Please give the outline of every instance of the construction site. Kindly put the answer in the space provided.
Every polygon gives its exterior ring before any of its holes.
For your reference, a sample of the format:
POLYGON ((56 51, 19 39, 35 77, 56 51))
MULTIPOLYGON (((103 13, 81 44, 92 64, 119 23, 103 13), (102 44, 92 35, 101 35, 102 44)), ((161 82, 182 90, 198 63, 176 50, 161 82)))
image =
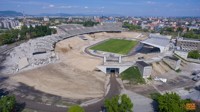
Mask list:
MULTIPOLYGON (((142 76, 148 85, 137 85, 133 86, 128 83, 123 83, 126 89, 130 90, 148 97, 151 92, 160 91, 162 92, 170 89, 172 85, 163 89, 166 85, 163 86, 163 82, 169 81, 177 79, 177 81, 182 80, 187 82, 189 79, 182 76, 182 74, 189 75, 194 70, 198 69, 199 65, 191 64, 180 59, 174 56, 173 52, 171 49, 170 37, 167 37, 159 35, 148 35, 144 33, 123 31, 119 24, 100 25, 92 27, 84 27, 80 25, 72 24, 64 25, 57 26, 58 34, 33 39, 19 45, 11 50, 4 53, 4 57, 1 57, 3 61, 0 65, 0 71, 3 77, 2 80, 1 88, 5 88, 10 92, 20 98, 29 100, 47 105, 54 105, 60 107, 66 107, 75 104, 79 104, 87 107, 87 105, 97 102, 110 94, 109 91, 115 94, 114 90, 111 90, 111 81, 112 79, 110 74, 118 74, 115 76, 119 77, 122 72, 133 66, 138 66, 142 76), (127 54, 122 54, 90 49, 93 47, 111 39, 115 39, 129 41, 135 41, 135 45, 131 47, 127 54), (156 79, 151 81, 147 80, 149 78, 156 79), (163 42, 164 44, 158 43, 158 40, 163 42), (190 65, 192 69, 187 69, 190 65), (180 73, 176 72, 181 69, 180 73), (181 78, 177 75, 181 74, 181 78)), ((194 83, 189 81, 190 85, 194 83)))

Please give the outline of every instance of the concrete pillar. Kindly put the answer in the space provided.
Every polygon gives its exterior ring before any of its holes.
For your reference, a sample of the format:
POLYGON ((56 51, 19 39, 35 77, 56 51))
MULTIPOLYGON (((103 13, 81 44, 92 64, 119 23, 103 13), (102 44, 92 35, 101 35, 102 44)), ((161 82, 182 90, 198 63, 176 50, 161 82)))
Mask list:
POLYGON ((119 57, 119 63, 123 62, 122 61, 122 57, 120 55, 119 57))
POLYGON ((106 56, 104 56, 104 58, 103 62, 106 63, 106 56))

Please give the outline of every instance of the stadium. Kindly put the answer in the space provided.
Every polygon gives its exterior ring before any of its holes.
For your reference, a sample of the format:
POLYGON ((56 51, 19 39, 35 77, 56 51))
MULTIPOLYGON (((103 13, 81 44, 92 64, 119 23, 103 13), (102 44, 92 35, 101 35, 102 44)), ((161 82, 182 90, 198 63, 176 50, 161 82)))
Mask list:
MULTIPOLYGON (((170 49, 170 43, 168 38, 160 37, 157 35, 152 35, 148 38, 147 34, 143 34, 136 32, 131 32, 123 31, 121 23, 104 23, 102 24, 91 27, 86 27, 76 24, 65 24, 57 26, 58 34, 32 39, 19 45, 9 52, 6 52, 6 56, 0 68, 1 68, 0 72, 10 78, 1 85, 2 88, 6 88, 13 94, 17 96, 21 99, 26 99, 46 105, 53 105, 61 107, 69 106, 75 104, 86 106, 94 103, 105 98, 108 94, 117 94, 112 88, 116 88, 114 82, 114 86, 110 83, 112 79, 110 74, 115 74, 118 78, 122 72, 133 66, 138 66, 142 74, 142 78, 148 78, 152 72, 158 74, 163 73, 165 67, 168 71, 172 70, 161 61, 159 65, 154 62, 159 61, 166 55, 162 54, 170 49), (163 41, 164 45, 159 44, 156 40, 163 41), (155 60, 150 60, 156 57, 160 58, 155 60), (140 60, 141 56, 145 60, 140 60), (149 65, 150 62, 154 69, 149 65), (158 50, 154 52, 155 47, 158 50)), ((120 86, 116 85, 119 89, 120 86)))

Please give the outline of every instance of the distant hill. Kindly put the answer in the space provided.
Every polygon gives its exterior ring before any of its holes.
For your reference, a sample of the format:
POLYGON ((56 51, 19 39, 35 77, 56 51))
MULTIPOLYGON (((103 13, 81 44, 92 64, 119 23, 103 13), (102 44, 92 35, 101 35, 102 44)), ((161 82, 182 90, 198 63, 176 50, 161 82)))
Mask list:
POLYGON ((22 16, 24 15, 20 12, 12 11, 0 11, 0 16, 22 16))
POLYGON ((76 14, 61 13, 52 13, 54 14, 47 13, 43 13, 36 16, 62 16, 60 17, 65 16, 104 16, 102 15, 107 16, 122 16, 118 14, 88 14, 76 13, 78 14, 74 13, 76 14))
POLYGON ((74 16, 72 14, 60 13, 56 13, 52 14, 48 13, 43 13, 38 15, 39 16, 74 16))
MULTIPOLYGON (((42 13, 40 14, 32 15, 26 14, 26 16, 42 16, 40 17, 47 16, 58 16, 62 17, 69 16, 119 16, 121 15, 115 14, 86 14, 82 13, 84 14, 80 13, 75 14, 77 13, 73 14, 63 13, 42 13)), ((15 11, 11 11, 7 10, 9 11, 0 11, 0 17, 3 16, 7 16, 5 17, 12 16, 10 17, 19 16, 23 16, 23 13, 15 11)))

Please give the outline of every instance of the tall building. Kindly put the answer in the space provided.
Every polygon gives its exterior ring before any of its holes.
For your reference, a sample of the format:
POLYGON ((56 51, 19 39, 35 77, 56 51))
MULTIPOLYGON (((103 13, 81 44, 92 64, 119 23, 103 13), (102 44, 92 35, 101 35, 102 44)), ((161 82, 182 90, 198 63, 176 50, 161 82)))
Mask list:
POLYGON ((2 22, 3 28, 11 29, 10 28, 10 26, 8 21, 7 20, 3 20, 2 22))
POLYGON ((14 28, 17 26, 19 26, 19 21, 15 20, 2 20, 1 23, 1 28, 9 29, 14 28))
POLYGON ((1 22, 0 23, 0 28, 3 28, 3 26, 1 22))
POLYGON ((48 17, 44 17, 44 21, 47 22, 49 21, 49 18, 48 17))

